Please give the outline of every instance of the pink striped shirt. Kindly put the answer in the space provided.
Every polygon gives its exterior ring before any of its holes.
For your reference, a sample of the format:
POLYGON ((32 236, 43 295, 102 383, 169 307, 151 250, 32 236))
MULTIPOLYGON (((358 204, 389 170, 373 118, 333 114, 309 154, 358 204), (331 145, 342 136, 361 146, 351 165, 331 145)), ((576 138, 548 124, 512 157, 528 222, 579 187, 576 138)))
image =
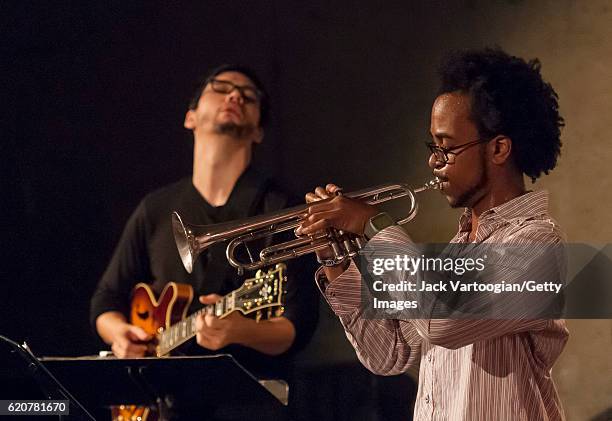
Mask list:
MULTIPOLYGON (((419 384, 414 416, 414 420, 564 420, 564 413, 550 373, 568 338, 568 331, 563 320, 453 320, 449 319, 371 320, 361 316, 361 273, 352 262, 348 269, 325 288, 324 294, 330 306, 340 319, 360 361, 372 372, 383 375, 401 374, 420 361, 419 384)), ((536 242, 559 243, 563 241, 563 235, 556 224, 547 214, 548 197, 546 192, 531 192, 482 213, 474 242, 507 243, 518 245, 536 242)), ((409 246, 414 243, 400 226, 393 226, 383 230, 370 240, 369 247, 375 249, 392 243, 409 246)), ((467 208, 460 220, 459 231, 451 242, 466 243, 471 229, 471 211, 467 208)), ((316 275, 319 285, 326 281, 320 269, 316 275)))

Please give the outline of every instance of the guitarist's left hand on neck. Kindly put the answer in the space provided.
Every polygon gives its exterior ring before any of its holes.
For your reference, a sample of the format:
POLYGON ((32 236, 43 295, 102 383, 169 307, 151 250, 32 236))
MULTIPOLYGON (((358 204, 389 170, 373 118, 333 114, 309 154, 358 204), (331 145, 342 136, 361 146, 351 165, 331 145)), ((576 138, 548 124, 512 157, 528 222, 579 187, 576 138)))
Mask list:
MULTIPOLYGON (((202 347, 212 350, 218 350, 232 344, 240 344, 242 339, 248 332, 251 320, 243 316, 238 312, 234 312, 221 319, 210 314, 200 315, 196 318, 197 342, 202 347)), ((216 294, 211 294, 200 297, 200 302, 204 304, 212 304, 218 301, 222 297, 216 294)))
MULTIPOLYGON (((269 355, 278 355, 288 350, 295 339, 295 329, 292 322, 283 316, 257 322, 252 319, 243 316, 240 312, 236 311, 221 319, 212 315, 198 315, 196 320, 197 342, 200 346, 215 351, 231 344, 236 344, 248 347, 269 355)), ((213 304, 222 297, 214 294, 199 297, 202 304, 213 304)))

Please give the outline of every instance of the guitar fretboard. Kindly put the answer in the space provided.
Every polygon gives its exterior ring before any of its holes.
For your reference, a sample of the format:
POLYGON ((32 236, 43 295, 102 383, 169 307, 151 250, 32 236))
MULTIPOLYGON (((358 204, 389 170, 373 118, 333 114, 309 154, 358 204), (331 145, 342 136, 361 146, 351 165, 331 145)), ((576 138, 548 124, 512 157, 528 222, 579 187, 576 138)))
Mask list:
POLYGON ((194 313, 168 328, 162 331, 158 335, 157 357, 166 355, 173 350, 196 335, 196 320, 199 315, 204 314, 211 314, 221 318, 235 310, 235 291, 225 296, 215 303, 207 305, 194 313))
POLYGON ((276 317, 283 313, 282 300, 284 292, 284 283, 286 279, 283 271, 287 268, 282 264, 277 264, 275 268, 265 273, 261 270, 256 273, 256 277, 245 281, 241 287, 229 293, 213 304, 207 305, 184 319, 165 329, 160 330, 157 334, 157 340, 156 353, 158 357, 165 356, 173 350, 196 335, 196 321, 198 316, 209 314, 221 319, 237 309, 246 315, 256 312, 256 322, 262 317, 261 310, 268 308, 267 318, 272 317, 272 308, 277 307, 276 317))

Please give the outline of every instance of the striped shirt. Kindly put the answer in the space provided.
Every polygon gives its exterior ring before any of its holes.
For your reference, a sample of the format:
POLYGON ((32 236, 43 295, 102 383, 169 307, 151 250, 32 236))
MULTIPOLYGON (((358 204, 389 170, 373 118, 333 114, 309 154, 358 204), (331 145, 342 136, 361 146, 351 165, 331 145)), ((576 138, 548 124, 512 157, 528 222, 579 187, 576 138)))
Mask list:
MULTIPOLYGON (((464 320, 441 319, 383 320, 371 320, 363 317, 361 303, 361 275, 356 265, 352 262, 350 267, 324 289, 325 298, 344 326, 348 338, 362 363, 375 374, 390 375, 402 373, 420 361, 419 381, 414 420, 564 420, 564 413, 550 373, 568 338, 568 331, 563 320, 488 320, 484 319, 464 320)), ((479 219, 475 242, 494 243, 508 243, 514 245, 537 243, 563 243, 563 236, 557 225, 548 215, 548 197, 546 192, 530 192, 482 213, 479 219)), ((405 245, 408 250, 414 243, 400 226, 391 226, 379 232, 368 244, 373 250, 384 249, 388 244, 405 245)), ((451 242, 468 243, 471 226, 471 210, 467 208, 460 219, 459 230, 451 242)), ((315 277, 319 285, 326 281, 320 268, 315 277)))

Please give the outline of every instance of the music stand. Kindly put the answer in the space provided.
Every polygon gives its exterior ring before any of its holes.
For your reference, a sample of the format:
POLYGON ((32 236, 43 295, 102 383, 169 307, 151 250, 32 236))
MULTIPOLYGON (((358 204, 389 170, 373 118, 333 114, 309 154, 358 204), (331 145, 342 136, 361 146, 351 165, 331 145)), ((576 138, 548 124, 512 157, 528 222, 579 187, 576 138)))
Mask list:
POLYGON ((120 359, 113 357, 90 357, 68 358, 47 357, 41 360, 60 379, 88 406, 96 407, 126 404, 157 406, 161 414, 176 402, 180 405, 214 408, 220 405, 244 404, 259 405, 263 404, 278 408, 287 404, 287 383, 276 381, 259 381, 230 355, 226 354, 207 356, 150 357, 131 359, 120 359))
POLYGON ((26 344, 21 345, 0 334, 0 340, 9 345, 12 352, 20 356, 24 362, 26 369, 29 374, 36 382, 41 390, 48 399, 59 400, 68 400, 70 415, 58 415, 60 420, 96 420, 71 393, 64 386, 35 356, 26 344))

